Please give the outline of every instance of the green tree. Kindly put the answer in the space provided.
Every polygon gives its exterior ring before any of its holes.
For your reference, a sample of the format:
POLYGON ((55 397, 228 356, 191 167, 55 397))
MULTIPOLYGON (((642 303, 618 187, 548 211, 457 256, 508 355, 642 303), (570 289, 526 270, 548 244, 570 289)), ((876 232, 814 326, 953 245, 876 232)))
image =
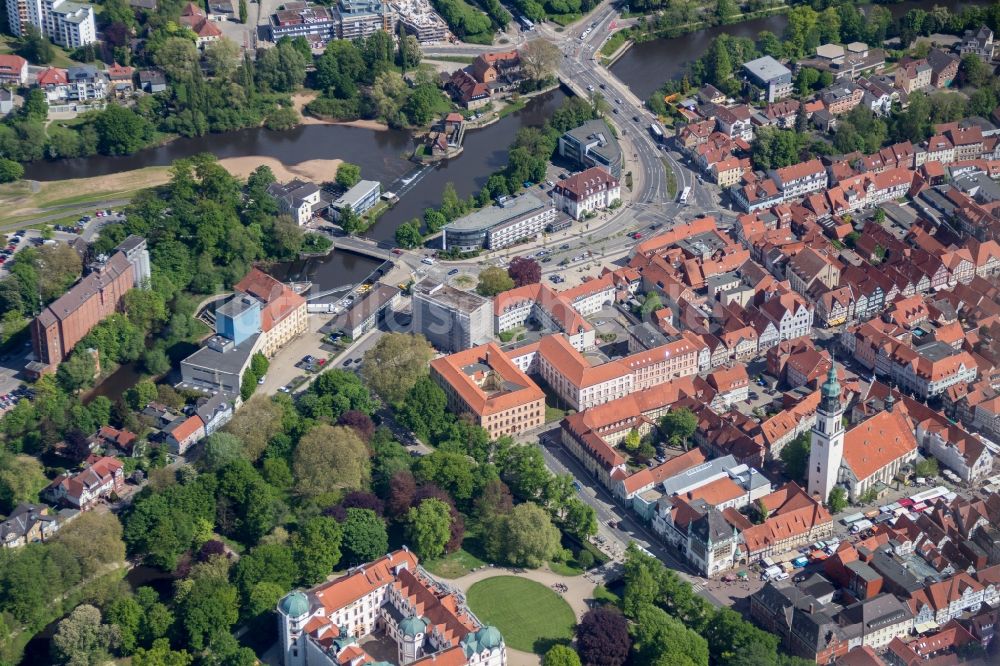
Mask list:
POLYGON ((540 448, 533 446, 514 446, 502 458, 499 464, 502 478, 514 495, 524 501, 542 501, 544 493, 549 484, 552 474, 546 466, 540 448))
POLYGON ((414 468, 414 473, 418 480, 435 483, 447 492, 456 500, 460 502, 465 502, 471 499, 475 483, 473 468, 474 463, 464 454, 453 452, 439 450, 422 457, 417 462, 414 468))
POLYGON ((185 37, 169 37, 156 46, 153 56, 154 63, 165 72, 166 76, 172 81, 186 81, 191 79, 196 68, 199 58, 199 53, 193 41, 185 37))
POLYGON ((88 666, 101 664, 109 659, 111 650, 118 646, 120 639, 118 630, 112 625, 103 624, 100 610, 91 605, 84 604, 77 607, 64 619, 60 621, 55 634, 52 639, 52 644, 56 657, 60 662, 76 666, 88 666))
POLYGON ((660 426, 671 445, 677 447, 682 447, 687 450, 690 438, 697 431, 697 417, 690 409, 683 407, 669 412, 661 419, 660 426))
POLYGON ((593 508, 576 497, 572 497, 565 504, 561 521, 562 526, 565 532, 582 540, 597 534, 598 528, 596 513, 593 508))
POLYGON ((169 642, 166 638, 160 638, 155 641, 150 649, 139 648, 133 656, 131 662, 135 666, 190 666, 193 662, 193 658, 186 650, 172 651, 169 642))
POLYGON ((450 422, 446 410, 447 399, 445 393, 436 382, 428 376, 423 376, 418 379, 409 393, 398 411, 400 422, 411 430, 421 441, 430 441, 444 431, 450 422))
POLYGON ((362 489, 370 480, 370 463, 367 448, 354 430, 343 426, 332 426, 323 424, 315 427, 303 436, 294 452, 293 465, 296 493, 307 498, 315 498, 325 494, 347 489, 362 489))
POLYGON ((343 552, 349 566, 376 560, 388 552, 388 539, 385 522, 372 509, 350 508, 347 512, 347 519, 343 524, 343 552))
POLYGON ((51 42, 45 37, 41 33, 37 27, 30 25, 25 28, 24 33, 18 43, 17 53, 33 64, 38 65, 44 65, 52 62, 55 56, 55 50, 51 42))
POLYGON ((344 189, 349 189, 360 181, 361 177, 361 168, 353 163, 343 162, 338 166, 335 178, 337 184, 344 189))
MULTIPOLYGON (((261 583, 276 585, 279 589, 279 596, 290 590, 298 580, 299 573, 293 550, 289 545, 275 543, 260 544, 242 556, 233 568, 232 578, 240 593, 244 607, 248 606, 254 592, 261 583)), ((256 616, 260 611, 249 614, 256 616)))
MULTIPOLYGON (((264 452, 269 441, 284 431, 285 411, 278 401, 265 396, 255 396, 248 401, 225 427, 224 431, 236 436, 243 444, 245 457, 252 462, 256 462, 264 452)), ((323 374, 314 382, 314 386, 323 380, 323 374)))
POLYGON ((465 213, 465 208, 458 195, 453 183, 447 182, 442 193, 442 202, 439 209, 448 221, 452 221, 465 213))
POLYGON ((423 244, 423 238, 420 232, 420 225, 418 220, 415 219, 402 224, 396 229, 395 236, 396 243, 401 247, 409 249, 417 248, 423 244))
POLYGON ((149 349, 143 354, 142 363, 145 371, 154 376, 158 376, 164 374, 170 370, 171 366, 170 360, 166 353, 162 347, 157 346, 149 349))
POLYGON ((133 324, 145 331, 150 331, 155 326, 166 321, 168 315, 164 296, 152 289, 130 289, 125 295, 124 301, 126 315, 133 324))
POLYGON ((392 333, 381 337, 375 345, 365 353, 361 373, 367 385, 387 402, 391 404, 399 404, 406 396, 420 377, 425 376, 428 372, 428 364, 434 355, 434 350, 422 335, 392 333))
POLYGON ((101 153, 107 155, 126 155, 131 154, 146 146, 152 136, 153 128, 149 121, 129 109, 114 104, 110 104, 98 114, 94 123, 98 139, 98 148, 101 153))
POLYGON ((739 9, 734 0, 717 0, 715 14, 715 16, 719 23, 726 23, 729 18, 739 13, 739 9))
POLYGON ((450 510, 447 504, 438 499, 430 498, 424 500, 417 506, 410 509, 406 517, 405 532, 407 540, 411 543, 414 550, 422 559, 428 560, 435 559, 444 554, 444 549, 450 538, 451 519, 450 510))
POLYGON ((840 513, 847 507, 848 503, 847 493, 844 488, 840 486, 837 486, 830 491, 827 503, 832 514, 836 514, 840 513))
POLYGON ((338 212, 337 221, 345 233, 349 235, 354 235, 363 230, 363 222, 360 216, 349 206, 347 206, 338 212))
POLYGON ((476 290, 481 295, 491 297, 514 288, 514 281, 503 268, 496 267, 488 267, 480 273, 476 290))
POLYGON ((424 209, 423 218, 424 224, 429 234, 437 233, 447 224, 447 220, 443 214, 431 208, 424 209))
POLYGON ((561 551, 559 530, 553 525, 548 512, 533 502, 527 502, 515 506, 512 510, 500 523, 503 547, 503 558, 512 565, 536 568, 555 557, 561 551))
POLYGON ((259 50, 256 65, 256 74, 257 82, 263 89, 275 92, 292 92, 302 85, 305 77, 308 60, 296 47, 290 39, 281 38, 273 48, 259 50))
POLYGON ((641 436, 637 430, 631 429, 627 434, 623 442, 625 449, 629 451, 634 451, 638 449, 641 442, 641 436))
POLYGON ((240 23, 245 24, 247 23, 248 13, 247 0, 240 0, 239 5, 239 17, 240 23))
POLYGON ((83 348, 71 354, 67 360, 60 364, 57 373, 57 379, 61 387, 67 392, 74 393, 93 385, 96 371, 96 366, 93 354, 83 348))
POLYGON ((13 182, 22 178, 24 174, 24 169, 22 165, 15 161, 4 158, 0 158, 0 183, 4 183, 13 182))
POLYGON ((915 472, 917 476, 926 477, 930 478, 935 477, 939 474, 939 465, 936 458, 925 458, 917 463, 915 466, 915 472))
POLYGON ((786 476, 794 481, 802 482, 805 478, 808 465, 811 446, 811 436, 809 432, 804 432, 786 445, 780 452, 780 457, 783 463, 786 476))
POLYGON ((227 38, 223 37, 207 44, 204 49, 204 59, 209 69, 216 78, 228 81, 236 74, 240 67, 242 59, 242 53, 238 44, 227 38))
POLYGON ((240 392, 240 396, 243 401, 248 401, 254 394, 258 386, 258 377, 254 374, 252 370, 248 368, 244 373, 241 383, 240 392))
POLYGON ((643 318, 650 316, 654 312, 662 308, 663 307, 661 299, 656 291, 649 291, 646 295, 640 308, 640 313, 643 318))
POLYGON ((580 658, 576 652, 569 646, 557 644, 550 648, 545 654, 542 659, 542 666, 581 666, 580 658))
POLYGON ((205 469, 212 472, 220 470, 232 463, 244 457, 244 446, 242 441, 236 436, 227 432, 213 432, 204 441, 204 454, 201 461, 205 469))
POLYGON ((199 578, 181 598, 179 605, 179 619, 187 644, 199 651, 208 646, 216 637, 228 632, 238 618, 238 596, 236 588, 223 577, 207 575, 199 578))
POLYGON ((83 576, 90 577, 98 574, 111 565, 123 564, 125 558, 125 546, 122 540, 123 532, 121 524, 114 515, 105 513, 85 512, 59 531, 55 539, 72 554, 83 576))
POLYGON ((138 646, 138 637, 144 614, 144 610, 134 596, 130 594, 116 597, 107 608, 107 619, 117 630, 121 640, 121 649, 124 654, 131 654, 138 646))
POLYGON ((0 512, 8 513, 19 504, 25 502, 38 502, 38 493, 48 484, 42 464, 34 456, 22 455, 11 456, 0 452, 0 512))
POLYGON ((636 615, 636 621, 632 624, 633 648, 637 657, 636 664, 662 664, 665 657, 671 664, 695 666, 707 666, 709 662, 708 642, 695 631, 687 627, 683 623, 667 614, 664 610, 650 604, 643 604, 636 615))
POLYGON ((298 565, 301 584, 312 585, 325 579, 337 566, 341 559, 341 546, 343 539, 343 530, 340 524, 332 518, 324 516, 307 519, 292 536, 291 543, 294 557, 298 565))

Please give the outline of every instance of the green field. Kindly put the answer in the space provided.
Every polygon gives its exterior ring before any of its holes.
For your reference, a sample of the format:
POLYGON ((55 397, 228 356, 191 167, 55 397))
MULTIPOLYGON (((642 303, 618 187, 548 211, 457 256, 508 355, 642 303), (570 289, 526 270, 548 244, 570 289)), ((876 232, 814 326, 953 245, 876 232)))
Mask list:
POLYGON ((568 644, 572 638, 575 619, 572 609, 560 596, 540 583, 513 576, 499 576, 475 583, 468 591, 467 597, 468 605, 483 623, 496 626, 503 635, 507 646, 522 651, 543 654, 556 643, 568 644))
POLYGON ((446 556, 426 563, 427 570, 438 577, 450 579, 458 578, 485 564, 483 561, 463 548, 446 556))

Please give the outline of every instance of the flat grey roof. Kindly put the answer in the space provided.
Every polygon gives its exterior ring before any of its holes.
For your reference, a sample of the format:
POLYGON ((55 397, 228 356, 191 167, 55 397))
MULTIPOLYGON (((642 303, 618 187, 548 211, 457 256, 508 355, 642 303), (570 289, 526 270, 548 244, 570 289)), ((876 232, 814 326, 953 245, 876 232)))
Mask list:
POLYGON ((785 76, 791 76, 791 71, 771 56, 766 56, 744 63, 743 68, 762 81, 770 81, 785 76))
POLYGON ((466 313, 473 312, 489 302, 487 299, 475 293, 461 290, 429 278, 426 278, 413 285, 411 292, 414 296, 419 296, 426 300, 431 301, 439 305, 466 313))
POLYGON ((459 230, 466 231, 487 230, 504 223, 527 216, 540 210, 552 206, 551 201, 543 201, 533 192, 529 190, 519 196, 507 198, 503 203, 484 208, 452 222, 446 226, 446 230, 459 230))
POLYGON ((382 184, 378 181, 368 180, 361 180, 346 192, 334 202, 334 208, 340 208, 346 206, 354 207, 360 201, 368 196, 373 189, 380 190, 382 184))
POLYGON ((648 322, 644 322, 629 327, 629 333, 634 337, 647 349, 667 344, 668 340, 666 336, 648 322))
POLYGON ((236 317, 255 306, 260 306, 260 302, 255 298, 246 294, 242 294, 234 297, 216 309, 216 315, 232 317, 236 317))
POLYGON ((239 345, 226 352, 221 352, 206 345, 182 361, 182 363, 201 368, 206 368, 229 374, 238 374, 252 354, 260 333, 255 333, 239 345))
POLYGON ((728 475, 728 470, 735 468, 739 465, 731 454, 699 465, 679 473, 665 480, 662 485, 665 495, 669 496, 680 493, 689 488, 700 486, 713 477, 721 475, 728 475))
POLYGON ((564 133, 563 136, 569 136, 585 146, 590 146, 589 150, 597 155, 604 156, 610 163, 618 160, 621 156, 621 150, 617 140, 606 122, 600 118, 586 122, 579 126, 564 133))
POLYGON ((933 361, 942 360, 958 353, 954 348, 943 342, 935 341, 915 348, 915 352, 933 361))

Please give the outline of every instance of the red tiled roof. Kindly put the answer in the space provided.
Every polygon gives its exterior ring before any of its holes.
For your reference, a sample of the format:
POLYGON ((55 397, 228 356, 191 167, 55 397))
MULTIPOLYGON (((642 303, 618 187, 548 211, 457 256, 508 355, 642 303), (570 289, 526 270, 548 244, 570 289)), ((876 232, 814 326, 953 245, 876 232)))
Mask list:
POLYGON ((844 458, 857 478, 862 481, 892 462, 916 450, 916 439, 901 410, 897 408, 890 412, 884 411, 857 425, 846 433, 844 439, 844 458))
POLYGON ((497 345, 491 343, 432 360, 430 365, 457 393, 473 412, 480 416, 502 412, 517 406, 524 405, 544 399, 544 393, 527 375, 514 365, 497 345), (481 366, 497 374, 504 383, 504 391, 489 394, 481 386, 486 370, 477 370, 472 374, 465 368, 481 366))
POLYGON ((559 182, 555 187, 555 191, 565 196, 569 196, 575 200, 583 200, 599 191, 613 188, 619 185, 618 180, 602 168, 598 167, 592 167, 559 182))

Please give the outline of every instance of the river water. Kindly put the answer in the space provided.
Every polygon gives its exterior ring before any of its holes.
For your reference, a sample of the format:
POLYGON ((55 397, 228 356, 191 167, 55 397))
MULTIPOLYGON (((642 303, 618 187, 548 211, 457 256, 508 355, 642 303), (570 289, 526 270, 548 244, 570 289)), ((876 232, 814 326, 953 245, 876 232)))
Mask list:
MULTIPOLYGON (((788 22, 786 14, 779 14, 730 25, 717 26, 672 39, 658 39, 634 45, 612 66, 611 71, 629 87, 641 99, 645 100, 667 80, 681 77, 693 61, 705 53, 715 38, 723 33, 736 37, 755 38, 760 31, 769 31, 781 37, 788 22)), ((959 12, 965 6, 989 4, 985 1, 908 0, 894 4, 884 5, 896 19, 912 9, 930 10, 935 5, 947 6, 952 12, 959 12)))
MULTIPOLYGON (((96 157, 33 163, 26 166, 25 178, 45 181, 111 174, 151 166, 169 165, 175 160, 206 152, 224 158, 256 155, 274 158, 289 166, 312 159, 342 159, 360 165, 363 178, 380 180, 387 189, 399 185, 399 179, 416 172, 416 165, 405 158, 413 150, 413 138, 409 132, 397 130, 379 131, 339 125, 305 125, 287 132, 274 132, 260 128, 188 139, 178 139, 165 145, 122 157, 96 157)), ((397 206, 383 215, 367 235, 378 240, 392 240, 397 226, 413 217, 420 217, 424 208, 439 204, 442 190, 451 181, 461 197, 478 192, 491 174, 506 165, 508 148, 520 127, 541 125, 567 96, 562 91, 556 90, 531 99, 524 108, 483 129, 467 132, 463 152, 460 156, 420 172, 397 206)), ((344 269, 353 260, 345 258, 344 269)), ((330 261, 322 266, 331 267, 330 261)))

